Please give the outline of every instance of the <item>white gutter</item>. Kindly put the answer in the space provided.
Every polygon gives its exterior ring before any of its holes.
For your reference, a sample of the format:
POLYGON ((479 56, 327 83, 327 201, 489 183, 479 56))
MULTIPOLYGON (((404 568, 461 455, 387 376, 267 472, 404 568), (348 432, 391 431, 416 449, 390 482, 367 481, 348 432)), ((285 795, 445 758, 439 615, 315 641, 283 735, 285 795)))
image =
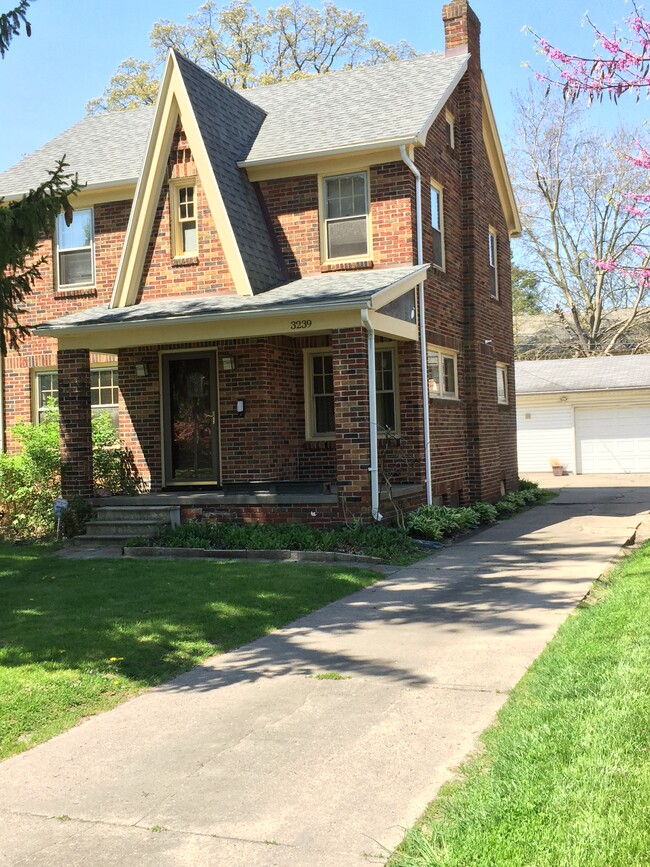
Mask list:
MULTIPOLYGON (((424 295, 424 281, 419 283, 418 292, 419 322, 423 411, 425 474, 427 504, 432 505, 432 480, 430 442, 429 400, 428 395, 427 366, 427 352, 424 295)), ((406 147, 402 145, 400 151, 403 160, 414 176, 416 188, 416 220, 417 242, 417 265, 423 265, 422 209, 421 174, 414 163, 407 154, 406 147)))
POLYGON ((281 163, 331 157, 342 155, 360 153, 399 147, 408 144, 418 143, 418 133, 410 135, 388 138, 363 141, 350 145, 345 145, 283 154, 271 157, 247 158, 236 163, 239 168, 252 168, 272 165, 281 163))
POLYGON ((375 332, 369 318, 368 310, 364 308, 361 312, 362 322, 368 333, 367 343, 368 349, 368 377, 370 445, 370 465, 369 469, 371 485, 371 511, 373 519, 378 522, 384 518, 379 511, 379 481, 377 413, 376 386, 375 332))

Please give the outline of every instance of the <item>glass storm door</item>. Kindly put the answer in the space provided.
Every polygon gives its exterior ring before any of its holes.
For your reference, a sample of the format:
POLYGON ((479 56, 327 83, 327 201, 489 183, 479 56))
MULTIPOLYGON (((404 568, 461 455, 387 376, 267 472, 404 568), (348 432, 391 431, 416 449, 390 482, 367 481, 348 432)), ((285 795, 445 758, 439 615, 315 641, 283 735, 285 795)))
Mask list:
POLYGON ((218 445, 216 361, 214 353, 163 355, 165 474, 166 484, 183 485, 212 484, 218 483, 218 445))

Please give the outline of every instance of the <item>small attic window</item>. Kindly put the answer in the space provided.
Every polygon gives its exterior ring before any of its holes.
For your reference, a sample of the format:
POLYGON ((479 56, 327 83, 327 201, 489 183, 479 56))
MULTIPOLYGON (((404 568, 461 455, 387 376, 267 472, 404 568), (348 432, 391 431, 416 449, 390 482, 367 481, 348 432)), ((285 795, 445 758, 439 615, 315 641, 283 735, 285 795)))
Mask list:
POLYGON ((451 149, 455 148, 455 127, 454 116, 447 109, 445 112, 445 132, 447 143, 451 149))
POLYGON ((175 257, 195 256, 198 251, 198 243, 196 209, 196 187, 194 183, 189 183, 183 178, 183 184, 171 184, 172 231, 173 253, 175 257))

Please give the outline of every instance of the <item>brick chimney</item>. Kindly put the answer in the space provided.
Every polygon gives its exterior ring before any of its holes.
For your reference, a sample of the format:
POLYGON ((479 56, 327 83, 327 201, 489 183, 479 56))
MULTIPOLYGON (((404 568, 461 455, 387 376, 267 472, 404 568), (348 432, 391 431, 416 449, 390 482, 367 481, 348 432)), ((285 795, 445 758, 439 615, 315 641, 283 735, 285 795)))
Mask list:
POLYGON ((442 13, 445 32, 445 55, 449 56, 470 53, 474 60, 478 62, 480 69, 480 21, 469 5, 465 0, 455 0, 443 6, 442 13))

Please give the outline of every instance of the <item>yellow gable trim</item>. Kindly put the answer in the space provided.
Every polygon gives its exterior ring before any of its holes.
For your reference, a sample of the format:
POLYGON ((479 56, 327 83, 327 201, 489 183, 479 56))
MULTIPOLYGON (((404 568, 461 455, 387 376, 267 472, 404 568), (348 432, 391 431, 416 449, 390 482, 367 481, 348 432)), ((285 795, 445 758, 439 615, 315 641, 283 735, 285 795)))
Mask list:
POLYGON ((136 191, 110 307, 125 307, 135 304, 152 231, 155 215, 163 184, 174 133, 179 119, 192 152, 198 175, 202 183, 222 248, 238 294, 251 295, 252 291, 235 236, 188 96, 174 56, 170 52, 160 89, 155 115, 145 158, 136 191))
POLYGON ((509 232, 511 236, 519 236, 522 230, 517 207, 508 171, 485 80, 482 75, 481 81, 483 109, 482 117, 483 121, 483 135, 485 146, 509 232))

